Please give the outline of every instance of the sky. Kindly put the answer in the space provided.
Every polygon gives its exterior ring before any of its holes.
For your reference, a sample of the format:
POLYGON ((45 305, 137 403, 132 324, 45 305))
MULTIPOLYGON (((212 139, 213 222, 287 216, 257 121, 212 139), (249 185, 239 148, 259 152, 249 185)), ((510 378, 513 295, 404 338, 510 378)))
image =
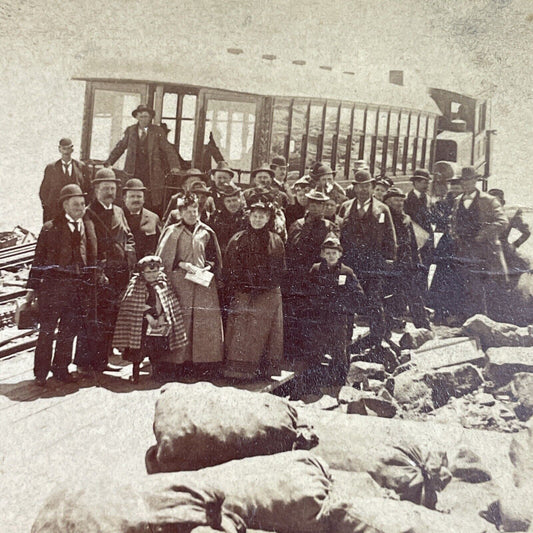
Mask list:
POLYGON ((424 84, 469 93, 482 93, 492 97, 492 128, 497 130, 491 186, 502 186, 512 202, 533 206, 533 196, 529 175, 533 162, 533 152, 530 147, 533 130, 533 4, 530 0, 336 0, 328 2, 312 0, 287 1, 277 0, 179 0, 107 0, 4 0, 0 6, 1 85, 0 100, 3 116, 0 134, 2 153, 0 160, 0 230, 10 229, 16 224, 38 230, 41 214, 37 193, 45 165, 58 158, 57 140, 69 135, 79 149, 85 84, 70 79, 89 58, 102 52, 111 53, 117 62, 137 55, 148 62, 164 56, 168 61, 190 50, 206 54, 232 47, 242 48, 248 55, 274 54, 280 62, 303 58, 310 64, 328 65, 343 71, 404 69, 408 78, 424 84))

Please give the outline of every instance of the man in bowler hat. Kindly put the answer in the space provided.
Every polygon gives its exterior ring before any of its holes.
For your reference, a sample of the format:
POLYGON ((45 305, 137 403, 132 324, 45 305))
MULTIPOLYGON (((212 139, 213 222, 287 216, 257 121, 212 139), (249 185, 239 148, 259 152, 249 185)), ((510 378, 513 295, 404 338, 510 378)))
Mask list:
POLYGON ((381 341, 387 334, 383 304, 383 281, 396 259, 397 246, 396 235, 389 207, 373 197, 374 180, 369 172, 365 170, 359 170, 354 177, 354 190, 357 197, 346 202, 345 209, 346 214, 341 227, 341 244, 344 250, 344 261, 346 265, 353 269, 360 282, 365 294, 370 324, 370 334, 369 341, 371 345, 381 345, 381 341))
POLYGON ((71 359, 74 338, 82 332, 86 333, 87 327, 88 287, 94 286, 97 246, 94 224, 85 214, 85 194, 77 184, 67 184, 59 192, 58 203, 61 207, 61 213, 45 223, 38 238, 35 255, 28 281, 26 300, 30 303, 36 296, 39 304, 39 318, 40 328, 34 357, 34 373, 37 385, 45 387, 47 376, 51 370, 56 379, 65 382, 72 382, 77 380, 68 370, 71 359), (53 348, 54 333, 58 326, 58 333, 54 353, 53 348))
POLYGON ((45 169, 44 176, 40 187, 39 194, 43 210, 43 222, 54 219, 58 215, 62 214, 62 207, 58 201, 59 194, 63 187, 68 184, 75 184, 79 186, 84 193, 88 193, 90 186, 90 181, 87 167, 83 163, 72 158, 74 147, 71 139, 67 138, 60 139, 58 148, 61 158, 53 163, 48 164, 45 169))
POLYGON ((138 122, 126 128, 123 136, 110 153, 104 166, 112 166, 126 150, 126 156, 124 171, 132 177, 139 178, 147 189, 146 206, 161 215, 163 207, 165 178, 163 156, 167 159, 168 167, 173 171, 179 171, 180 165, 178 154, 166 139, 166 135, 163 129, 159 126, 151 124, 155 114, 154 110, 145 105, 139 105, 131 114, 138 122))

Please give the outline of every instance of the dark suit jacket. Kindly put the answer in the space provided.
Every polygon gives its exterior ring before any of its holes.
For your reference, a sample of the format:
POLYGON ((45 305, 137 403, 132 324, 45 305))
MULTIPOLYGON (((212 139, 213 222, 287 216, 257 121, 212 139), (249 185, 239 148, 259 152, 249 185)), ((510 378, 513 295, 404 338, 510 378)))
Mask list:
POLYGON ((98 252, 97 256, 98 260, 103 262, 105 268, 133 269, 136 263, 135 246, 133 235, 129 227, 123 211, 120 207, 113 205, 113 211, 111 225, 111 229, 106 229, 103 219, 105 210, 100 202, 96 200, 91 203, 87 209, 86 215, 93 223, 95 228, 98 246, 97 250, 98 252))
POLYGON ((48 164, 45 168, 43 180, 40 187, 39 195, 43 209, 43 222, 51 220, 62 213, 62 207, 58 204, 59 192, 65 185, 73 183, 79 185, 83 192, 88 193, 90 188, 90 183, 89 172, 87 168, 83 163, 73 159, 70 179, 67 179, 63 171, 61 159, 53 163, 48 164))
POLYGON ((341 227, 341 241, 344 251, 344 262, 358 273, 364 270, 370 274, 375 273, 381 269, 385 268, 385 261, 392 261, 396 260, 397 244, 394 226, 389 208, 385 204, 372 197, 370 206, 361 221, 364 231, 362 238, 356 236, 357 200, 353 199, 346 202, 346 214, 341 227))
MULTIPOLYGON (((72 255, 72 234, 65 216, 61 214, 52 220, 45 223, 39 235, 34 258, 27 285, 29 289, 39 290, 52 280, 58 281, 71 275, 68 269, 72 255)), ((89 275, 95 270, 90 268, 96 266, 97 252, 97 241, 94 224, 88 217, 84 215, 83 220, 85 231, 81 241, 80 250, 83 262, 86 268, 84 274, 89 275)))
POLYGON ((129 226, 133 234, 137 259, 139 260, 147 255, 151 255, 155 254, 156 247, 158 242, 161 230, 161 221, 158 215, 147 209, 143 208, 141 214, 139 228, 135 228, 131 222, 132 215, 128 212, 127 208, 124 208, 124 213, 129 226))
MULTIPOLYGON (((164 163, 162 156, 166 157, 168 167, 173 168, 180 168, 180 163, 178 155, 172 144, 168 143, 164 132, 160 126, 149 124, 147 132, 147 144, 150 173, 150 191, 153 205, 158 205, 162 203, 163 199, 164 185, 164 163)), ((105 164, 113 165, 120 157, 127 149, 124 171, 132 176, 135 176, 136 151, 139 138, 137 123, 126 128, 123 137, 112 150, 105 164)))
POLYGON ((429 238, 421 249, 421 254, 423 262, 427 265, 431 263, 434 246, 434 232, 431 224, 433 223, 435 217, 431 208, 411 190, 408 194, 404 204, 404 210, 406 214, 410 216, 413 222, 417 224, 429 234, 429 238))

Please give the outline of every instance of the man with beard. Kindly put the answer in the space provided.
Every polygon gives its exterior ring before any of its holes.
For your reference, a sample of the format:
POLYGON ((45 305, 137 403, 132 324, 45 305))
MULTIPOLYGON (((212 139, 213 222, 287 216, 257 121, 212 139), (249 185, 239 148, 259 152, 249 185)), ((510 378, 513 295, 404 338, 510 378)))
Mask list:
POLYGON ((356 198, 346 202, 346 214, 341 227, 341 244, 344 250, 344 263, 354 271, 365 293, 367 311, 369 316, 370 328, 369 345, 381 346, 381 342, 388 334, 385 319, 383 304, 383 281, 395 261, 397 245, 393 221, 388 207, 372 196, 374 180, 367 170, 359 170, 354 177, 354 187, 356 198))
POLYGON ((389 296, 386 308, 388 319, 401 317, 408 305, 415 327, 420 328, 430 329, 430 323, 426 312, 422 295, 424 287, 420 283, 420 278, 417 274, 422 266, 414 230, 411 218, 404 211, 405 194, 398 187, 391 187, 384 195, 385 204, 390 208, 391 214, 395 229, 397 241, 397 258, 387 284, 388 288, 387 292, 389 296))
POLYGON ((124 212, 126 219, 134 238, 136 254, 139 260, 146 256, 154 254, 160 234, 161 223, 158 216, 144 207, 146 189, 140 180, 133 178, 127 181, 123 189, 124 212))
POLYGON ((81 373, 90 372, 91 368, 98 372, 115 369, 108 365, 109 358, 112 354, 112 338, 121 295, 128 283, 130 275, 136 265, 136 256, 134 239, 122 209, 112 203, 116 200, 118 179, 112 169, 104 168, 99 170, 93 180, 94 194, 95 198, 88 207, 86 214, 94 225, 97 239, 97 259, 103 270, 104 283, 98 287, 96 301, 96 316, 93 322, 94 330, 90 338, 83 339, 84 349, 77 352, 75 361, 81 373))
POLYGON ((233 181, 235 174, 226 161, 219 161, 215 169, 211 170, 211 178, 212 184, 209 189, 215 204, 216 209, 221 209, 222 207, 224 196, 221 191, 230 184, 233 185, 233 181))

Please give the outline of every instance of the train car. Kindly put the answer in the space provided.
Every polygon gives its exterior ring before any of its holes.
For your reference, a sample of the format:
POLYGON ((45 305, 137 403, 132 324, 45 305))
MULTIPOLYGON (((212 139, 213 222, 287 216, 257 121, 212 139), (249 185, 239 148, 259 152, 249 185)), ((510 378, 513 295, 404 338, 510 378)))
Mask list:
MULTIPOLYGON (((375 176, 386 174, 401 184, 418 166, 433 170, 434 162, 447 161, 461 165, 473 164, 488 154, 486 124, 487 104, 468 97, 414 83, 403 83, 403 73, 393 71, 374 74, 352 71, 343 71, 324 65, 310 65, 303 61, 280 61, 275 56, 251 57, 239 49, 229 49, 215 54, 195 58, 189 54, 174 61, 144 62, 141 66, 133 60, 118 61, 114 58, 94 57, 75 79, 86 81, 86 90, 81 158, 99 164, 105 159, 128 125, 132 123, 131 110, 143 102, 155 108, 155 123, 164 123, 169 130, 168 139, 176 148, 186 168, 191 166, 207 170, 213 166, 213 157, 223 157, 237 173, 240 185, 249 185, 251 169, 281 154, 287 159, 289 174, 302 176, 314 161, 324 161, 337 171, 337 181, 349 181, 353 161, 365 159, 375 176)), ((120 159, 114 167, 122 167, 120 159)), ((483 172, 490 166, 483 163, 483 172)))

